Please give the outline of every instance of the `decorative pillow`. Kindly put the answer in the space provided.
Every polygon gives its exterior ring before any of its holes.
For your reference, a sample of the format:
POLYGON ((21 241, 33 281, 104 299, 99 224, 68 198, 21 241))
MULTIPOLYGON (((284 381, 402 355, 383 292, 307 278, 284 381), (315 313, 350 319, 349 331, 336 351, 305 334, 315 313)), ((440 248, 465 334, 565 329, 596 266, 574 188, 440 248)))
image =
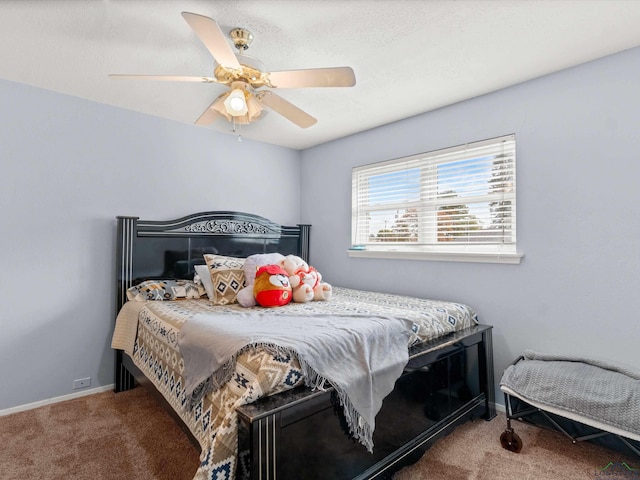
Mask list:
POLYGON ((213 298, 209 298, 214 304, 225 305, 237 302, 237 294, 244 286, 244 259, 210 254, 205 254, 204 258, 208 266, 213 288, 213 298))
POLYGON ((202 285, 206 292, 207 297, 211 300, 214 300, 213 286, 209 269, 208 265, 195 265, 194 267, 195 271, 194 282, 200 285, 202 285))
POLYGON ((286 257, 279 253, 268 253, 266 254, 255 254, 246 258, 244 265, 245 288, 241 289, 238 293, 237 300, 240 305, 244 307, 249 307, 256 306, 257 304, 254 294, 254 282, 256 275, 257 269, 262 266, 274 264, 277 265, 286 257))
POLYGON ((162 300, 172 300, 190 298, 199 298, 206 293, 204 288, 189 280, 149 280, 127 289, 127 299, 131 301, 162 300))

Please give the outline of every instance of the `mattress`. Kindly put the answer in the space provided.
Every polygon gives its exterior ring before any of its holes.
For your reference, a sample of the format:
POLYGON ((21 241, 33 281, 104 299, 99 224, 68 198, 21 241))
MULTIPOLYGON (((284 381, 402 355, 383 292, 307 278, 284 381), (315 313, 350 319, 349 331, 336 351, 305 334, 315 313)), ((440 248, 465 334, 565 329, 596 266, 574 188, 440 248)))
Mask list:
MULTIPOLYGON (((125 350, 132 358, 134 363, 151 381, 166 399, 190 430, 202 448, 200 463, 193 479, 247 477, 249 472, 247 452, 238 451, 238 427, 237 408, 269 395, 273 395, 305 384, 304 375, 295 354, 284 354, 257 348, 248 350, 238 355, 231 380, 215 391, 208 392, 193 406, 185 392, 184 373, 185 365, 178 344, 180 328, 193 316, 204 313, 245 312, 249 310, 236 304, 223 306, 215 305, 207 300, 128 302, 119 313, 112 341, 113 348, 125 350)), ((334 287, 331 302, 292 303, 284 307, 269 309, 269 315, 325 315, 390 316, 408 319, 412 327, 407 347, 476 325, 477 317, 473 309, 464 304, 334 287)), ((261 307, 253 307, 264 312, 261 307)))

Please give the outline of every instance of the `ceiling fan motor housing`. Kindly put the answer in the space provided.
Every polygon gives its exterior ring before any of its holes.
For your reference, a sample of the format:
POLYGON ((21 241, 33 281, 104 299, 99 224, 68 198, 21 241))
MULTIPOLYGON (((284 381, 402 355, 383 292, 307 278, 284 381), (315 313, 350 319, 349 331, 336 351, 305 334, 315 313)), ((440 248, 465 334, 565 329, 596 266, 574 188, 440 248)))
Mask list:
POLYGON ((233 28, 229 34, 235 47, 239 50, 247 50, 252 42, 254 38, 252 33, 248 30, 241 28, 233 28))
POLYGON ((268 78, 268 73, 265 73, 265 68, 261 61, 253 57, 247 55, 237 54, 236 56, 241 67, 240 69, 232 69, 219 64, 215 69, 214 73, 217 83, 229 85, 233 82, 238 80, 246 82, 253 88, 258 88, 266 86, 273 87, 268 78))

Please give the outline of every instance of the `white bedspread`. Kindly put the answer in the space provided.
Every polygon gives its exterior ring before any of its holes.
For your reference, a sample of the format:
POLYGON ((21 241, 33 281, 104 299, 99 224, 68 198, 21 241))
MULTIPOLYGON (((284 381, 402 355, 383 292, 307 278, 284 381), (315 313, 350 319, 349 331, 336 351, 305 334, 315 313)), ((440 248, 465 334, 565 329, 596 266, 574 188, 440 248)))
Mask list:
POLYGON ((132 358, 134 349, 140 312, 145 306, 147 302, 126 302, 118 314, 112 338, 111 347, 114 349, 124 350, 132 358))

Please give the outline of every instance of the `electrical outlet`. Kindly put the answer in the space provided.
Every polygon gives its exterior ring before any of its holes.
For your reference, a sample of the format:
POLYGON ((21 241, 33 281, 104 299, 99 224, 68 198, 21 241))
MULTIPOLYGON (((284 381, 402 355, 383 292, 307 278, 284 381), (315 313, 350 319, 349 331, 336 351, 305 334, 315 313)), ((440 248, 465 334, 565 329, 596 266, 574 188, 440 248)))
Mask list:
POLYGON ((74 380, 73 384, 73 388, 76 389, 85 388, 90 386, 91 382, 91 377, 85 377, 87 378, 78 379, 74 380))

